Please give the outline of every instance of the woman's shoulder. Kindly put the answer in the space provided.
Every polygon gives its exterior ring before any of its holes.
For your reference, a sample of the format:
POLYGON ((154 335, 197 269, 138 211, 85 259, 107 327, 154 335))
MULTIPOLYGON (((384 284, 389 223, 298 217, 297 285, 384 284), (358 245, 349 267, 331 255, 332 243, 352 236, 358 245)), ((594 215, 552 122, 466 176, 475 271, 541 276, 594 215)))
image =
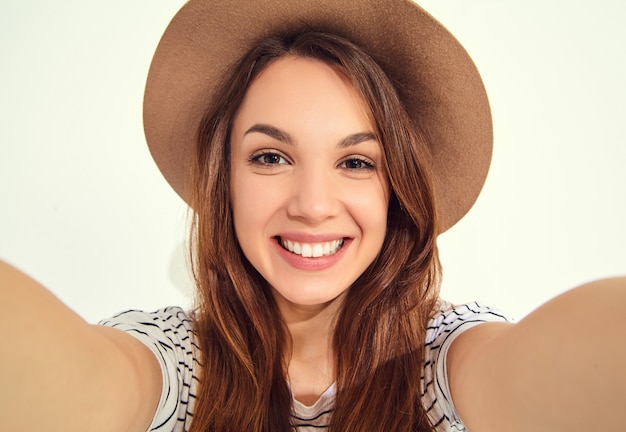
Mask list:
POLYGON ((156 343, 172 351, 182 351, 193 355, 193 350, 196 345, 192 319, 185 310, 177 306, 169 306, 152 311, 127 310, 99 322, 99 324, 113 327, 126 332, 152 347, 156 343))
POLYGON ((129 334, 138 339, 152 350, 160 365, 163 378, 162 392, 158 408, 149 431, 180 431, 187 430, 190 422, 198 383, 199 367, 199 350, 196 340, 191 317, 184 309, 176 306, 169 306, 149 312, 140 310, 127 310, 99 322, 99 324, 116 328, 129 334))
POLYGON ((453 338, 464 331, 478 324, 489 322, 508 322, 512 320, 498 309, 476 302, 460 304, 456 305, 447 301, 441 299, 437 302, 437 306, 428 324, 426 338, 426 345, 431 345, 437 341, 442 343, 450 338, 453 338))
POLYGON ((466 430, 455 408, 451 395, 448 383, 446 361, 449 349, 455 339, 464 332, 477 325, 490 322, 510 322, 509 318, 497 309, 475 302, 456 305, 443 300, 439 300, 436 309, 428 323, 426 335, 422 381, 422 393, 423 403, 430 419, 437 431, 462 431, 466 430))

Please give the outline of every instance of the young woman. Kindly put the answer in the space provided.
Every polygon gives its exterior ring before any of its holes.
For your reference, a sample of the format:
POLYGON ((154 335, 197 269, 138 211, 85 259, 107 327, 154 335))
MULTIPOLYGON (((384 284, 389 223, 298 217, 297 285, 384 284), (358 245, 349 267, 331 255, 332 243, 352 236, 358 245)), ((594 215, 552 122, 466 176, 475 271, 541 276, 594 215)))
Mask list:
POLYGON ((486 96, 476 68, 452 36, 417 6, 408 2, 301 2, 287 5, 277 2, 232 3, 192 0, 174 17, 154 57, 145 95, 145 130, 154 158, 170 183, 193 208, 192 255, 199 300, 193 313, 172 306, 153 312, 128 311, 92 327, 84 323, 36 283, 6 265, 2 267, 2 391, 3 420, 7 430, 96 431, 287 431, 292 430, 377 431, 608 430, 626 394, 623 304, 625 280, 615 279, 580 288, 555 299, 514 326, 494 310, 475 304, 453 306, 437 298, 440 271, 435 240, 469 210, 484 181, 491 153, 491 124, 486 96))

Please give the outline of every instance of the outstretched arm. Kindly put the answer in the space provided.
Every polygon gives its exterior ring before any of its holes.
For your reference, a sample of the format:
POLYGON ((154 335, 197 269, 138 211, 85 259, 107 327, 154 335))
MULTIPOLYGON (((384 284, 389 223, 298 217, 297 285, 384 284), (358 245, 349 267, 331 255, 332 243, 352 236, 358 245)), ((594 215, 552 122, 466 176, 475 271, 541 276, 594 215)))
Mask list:
POLYGON ((0 261, 0 342, 0 406, 2 410, 2 429, 14 431, 86 432, 109 431, 146 431, 160 396, 161 376, 158 364, 149 349, 133 338, 116 329, 89 325, 40 285, 9 265, 0 261))
POLYGON ((474 328, 461 335, 452 345, 448 359, 449 380, 455 406, 471 432, 510 431, 547 432, 561 431, 576 432, 616 430, 622 427, 619 417, 624 409, 626 398, 626 278, 616 278, 590 283, 558 296, 529 315, 518 324, 513 325, 485 324, 474 328))

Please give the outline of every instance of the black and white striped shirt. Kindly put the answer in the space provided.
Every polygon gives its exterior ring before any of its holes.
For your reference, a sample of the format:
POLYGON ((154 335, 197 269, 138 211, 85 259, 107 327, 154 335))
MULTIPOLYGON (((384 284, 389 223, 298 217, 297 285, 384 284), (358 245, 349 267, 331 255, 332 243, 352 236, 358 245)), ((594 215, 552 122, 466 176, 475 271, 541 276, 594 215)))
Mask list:
MULTIPOLYGON (((130 310, 100 322, 100 324, 115 327, 129 333, 147 345, 153 352, 161 365, 163 380, 161 399, 149 430, 155 432, 183 432, 188 430, 193 417, 194 403, 197 392, 199 367, 194 354, 198 349, 192 329, 192 322, 183 309, 176 307, 167 307, 153 312, 130 310)), ((421 379, 422 401, 438 432, 457 432, 466 430, 454 408, 448 387, 446 369, 446 354, 453 340, 464 331, 480 323, 507 321, 506 317, 493 309, 474 303, 456 306, 440 301, 441 310, 429 323, 426 339, 426 347, 423 373, 421 379)), ((294 400, 293 413, 299 432, 310 432, 322 430, 329 422, 334 403, 335 389, 333 384, 313 406, 307 406, 294 400)))

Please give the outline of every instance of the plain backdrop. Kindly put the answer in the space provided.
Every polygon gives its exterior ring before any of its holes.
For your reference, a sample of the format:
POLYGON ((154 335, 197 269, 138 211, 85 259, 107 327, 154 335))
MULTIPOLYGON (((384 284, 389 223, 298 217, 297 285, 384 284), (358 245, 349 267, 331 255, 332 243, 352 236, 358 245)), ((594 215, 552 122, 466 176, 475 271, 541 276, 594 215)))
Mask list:
MULTIPOLYGON (((90 322, 129 308, 153 309, 172 304, 191 306, 193 293, 185 257, 187 208, 165 182, 152 161, 144 141, 141 116, 143 87, 152 52, 171 16, 184 3, 180 0, 65 0, 58 2, 38 0, 0 1, 0 256, 35 277, 90 322)), ((592 3, 575 0, 425 0, 420 2, 464 43, 482 73, 493 108, 495 144, 492 166, 485 188, 474 209, 457 225, 439 238, 444 275, 442 296, 454 302, 481 300, 519 319, 551 297, 589 280, 626 273, 626 25, 626 1, 598 0, 592 3)))

